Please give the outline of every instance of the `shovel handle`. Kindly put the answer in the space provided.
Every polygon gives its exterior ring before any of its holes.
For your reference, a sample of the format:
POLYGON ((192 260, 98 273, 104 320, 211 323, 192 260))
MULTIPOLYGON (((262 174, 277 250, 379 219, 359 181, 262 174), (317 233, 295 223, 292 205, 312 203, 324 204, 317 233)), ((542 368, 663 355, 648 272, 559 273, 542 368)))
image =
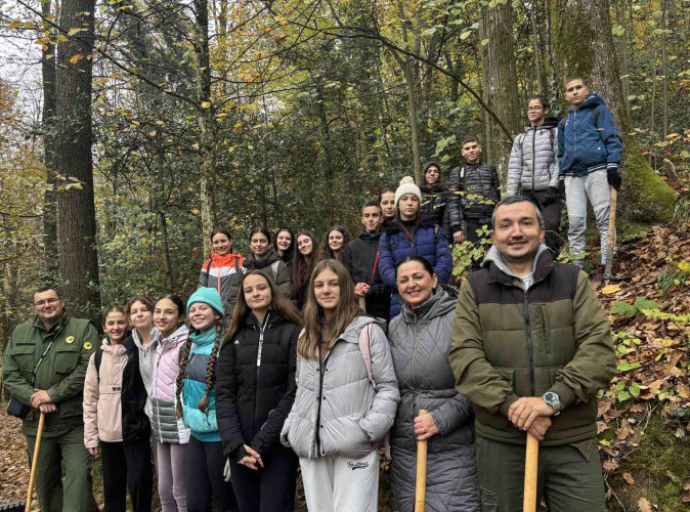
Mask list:
POLYGON ((366 298, 363 296, 359 296, 358 299, 358 303, 361 310, 365 313, 366 313, 366 298))
MULTIPOLYGON (((427 440, 417 441, 417 457, 416 480, 415 505, 414 512, 424 512, 425 508, 426 476, 427 478, 427 440)), ((420 409, 418 415, 420 416, 428 414, 428 410, 420 409)))
POLYGON ((527 436, 524 485, 523 506, 523 512, 536 512, 537 506, 537 486, 538 470, 539 448, 539 442, 535 437, 528 433, 527 436))
POLYGON ((40 415, 38 428, 32 460, 30 478, 27 492, 27 496, 25 508, 25 512, 30 512, 33 493, 33 487, 34 487, 40 449, 45 420, 45 413, 41 412, 40 415))

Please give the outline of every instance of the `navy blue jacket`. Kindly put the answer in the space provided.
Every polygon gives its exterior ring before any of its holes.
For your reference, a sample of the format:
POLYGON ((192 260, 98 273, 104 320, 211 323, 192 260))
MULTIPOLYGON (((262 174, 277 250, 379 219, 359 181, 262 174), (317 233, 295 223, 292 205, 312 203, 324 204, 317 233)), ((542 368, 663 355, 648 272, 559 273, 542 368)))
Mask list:
POLYGON ((566 118, 558 124, 558 156, 560 168, 560 175, 584 176, 596 171, 619 166, 623 147, 616 123, 610 110, 605 106, 603 98, 596 93, 591 93, 576 111, 570 107, 566 118))
POLYGON ((385 284, 392 288, 392 295, 390 315, 391 320, 400 313, 402 300, 396 286, 396 265, 406 257, 414 255, 423 257, 431 263, 437 276, 439 285, 449 283, 452 275, 453 265, 452 255, 446 238, 439 227, 427 221, 422 220, 415 225, 412 232, 412 240, 409 239, 400 221, 393 222, 381 237, 379 247, 380 254, 379 271, 385 284))

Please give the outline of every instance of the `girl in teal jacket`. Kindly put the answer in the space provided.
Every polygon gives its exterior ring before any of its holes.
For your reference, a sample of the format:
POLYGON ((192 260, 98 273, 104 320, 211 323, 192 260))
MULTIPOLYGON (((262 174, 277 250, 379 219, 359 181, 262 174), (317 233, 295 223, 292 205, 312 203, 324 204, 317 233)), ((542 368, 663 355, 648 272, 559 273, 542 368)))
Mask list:
POLYGON ((200 288, 188 299, 187 310, 191 333, 180 354, 180 370, 176 381, 177 415, 192 432, 186 456, 185 480, 187 495, 187 512, 206 512, 211 509, 212 498, 220 512, 229 512, 238 510, 232 486, 224 477, 226 463, 217 424, 215 405, 215 369, 222 333, 224 310, 221 297, 215 288, 200 288))

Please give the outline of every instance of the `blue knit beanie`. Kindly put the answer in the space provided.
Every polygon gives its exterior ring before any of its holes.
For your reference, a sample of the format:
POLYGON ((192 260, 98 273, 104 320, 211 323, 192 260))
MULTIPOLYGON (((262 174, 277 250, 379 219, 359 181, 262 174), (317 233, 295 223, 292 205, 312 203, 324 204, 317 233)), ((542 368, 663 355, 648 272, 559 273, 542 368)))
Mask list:
POLYGON ((190 297, 187 303, 187 315, 189 315, 189 311, 192 304, 197 303, 205 303, 211 307, 223 317, 225 313, 221 298, 217 290, 214 288, 201 287, 194 292, 190 297))

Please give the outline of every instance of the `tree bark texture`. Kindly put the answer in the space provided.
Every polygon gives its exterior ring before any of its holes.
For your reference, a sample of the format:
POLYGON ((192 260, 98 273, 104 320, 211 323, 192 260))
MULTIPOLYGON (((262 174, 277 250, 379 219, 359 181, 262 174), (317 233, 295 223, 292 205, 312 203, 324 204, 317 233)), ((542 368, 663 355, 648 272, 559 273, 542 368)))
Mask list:
POLYGON ((624 184, 619 199, 621 218, 648 223, 668 220, 672 214, 675 194, 671 188, 661 180, 643 157, 639 156, 638 144, 634 138, 626 136, 631 130, 630 120, 627 114, 611 27, 609 3, 596 0, 549 0, 552 30, 552 42, 556 59, 558 81, 562 87, 567 76, 581 75, 588 81, 589 89, 602 95, 618 122, 619 130, 624 142, 622 169, 624 184))
MULTIPOLYGON (((51 37, 45 39, 41 62, 43 94, 42 126, 43 130, 44 160, 47 186, 44 194, 43 215, 44 241, 44 251, 46 280, 52 282, 58 281, 59 275, 57 211, 57 198, 55 172, 56 168, 56 128, 55 124, 56 106, 56 69, 55 48, 52 42, 54 30, 50 29, 51 37)), ((50 0, 46 0, 41 3, 43 18, 49 18, 52 13, 52 4, 50 0)))
MULTIPOLYGON (((521 115, 516 74, 511 1, 492 8, 486 7, 482 9, 480 16, 479 33, 480 40, 488 39, 488 43, 482 46, 481 53, 484 99, 487 104, 503 121, 510 132, 514 135, 521 131, 521 115)), ((482 160, 497 167, 502 183, 506 182, 508 160, 513 141, 505 135, 495 121, 486 115, 487 129, 487 138, 484 142, 482 160)))
POLYGON ((215 168, 216 159, 214 147, 215 141, 215 122, 211 100, 211 74, 209 54, 208 27, 208 0, 194 0, 196 20, 196 40, 194 46, 196 55, 199 99, 199 129, 200 133, 199 146, 201 163, 200 168, 200 207, 204 254, 212 254, 211 236, 215 223, 214 190, 215 168))
POLYGON ((92 161, 91 93, 92 89, 92 52, 94 37, 94 22, 95 0, 62 0, 59 22, 61 33, 66 34, 72 29, 82 29, 66 41, 58 43, 58 58, 56 80, 56 110, 58 122, 58 136, 56 142, 56 164, 58 177, 61 182, 58 195, 60 254, 60 267, 65 298, 70 302, 70 311, 77 315, 97 319, 100 308, 99 277, 96 241, 97 228, 95 212, 92 161))

